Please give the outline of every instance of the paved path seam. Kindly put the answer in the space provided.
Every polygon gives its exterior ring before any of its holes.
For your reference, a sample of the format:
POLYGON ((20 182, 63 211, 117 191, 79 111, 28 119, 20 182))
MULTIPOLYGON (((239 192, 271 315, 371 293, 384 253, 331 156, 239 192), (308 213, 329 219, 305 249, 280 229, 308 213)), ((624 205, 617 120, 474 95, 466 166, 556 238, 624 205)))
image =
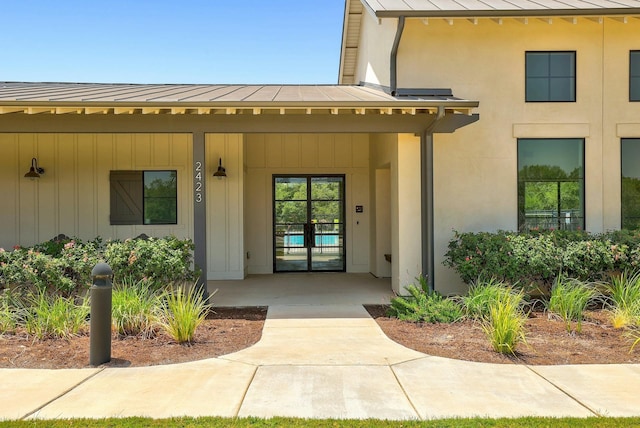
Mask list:
POLYGON ((415 413, 418 420, 423 420, 423 419, 420 415, 420 413, 417 408, 404 386, 398 377, 396 372, 394 369, 393 365, 389 365, 390 369, 395 379, 410 405, 415 413))
POLYGON ((32 411, 22 416, 19 420, 25 420, 37 413, 41 410, 47 406, 60 399, 71 392, 77 388, 90 380, 100 373, 105 370, 104 366, 93 373, 74 385, 73 385, 64 391, 48 401, 42 404, 36 408, 32 411))
POLYGON ((570 398, 593 414, 597 417, 603 417, 603 415, 593 409, 576 397, 555 383, 534 369, 533 366, 523 364, 525 367, 557 389, 570 398))
POLYGON ((255 366, 255 368, 251 377, 244 390, 244 392, 240 401, 238 405, 235 410, 234 415, 235 418, 238 418, 241 410, 246 399, 249 389, 255 378, 257 373, 260 366, 255 366))

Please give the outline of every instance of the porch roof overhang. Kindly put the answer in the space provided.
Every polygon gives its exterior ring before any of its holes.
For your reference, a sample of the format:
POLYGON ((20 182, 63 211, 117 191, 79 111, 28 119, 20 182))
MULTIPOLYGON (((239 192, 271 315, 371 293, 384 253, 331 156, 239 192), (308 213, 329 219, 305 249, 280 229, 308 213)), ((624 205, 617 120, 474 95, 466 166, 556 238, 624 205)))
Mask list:
POLYGON ((553 17, 574 16, 631 16, 640 14, 640 0, 545 0, 544 2, 528 0, 494 0, 459 2, 442 2, 426 0, 416 0, 409 2, 399 2, 395 0, 361 0, 367 11, 379 18, 391 18, 403 16, 407 18, 413 17, 418 18, 441 17, 451 18, 460 17, 553 17))
POLYGON ((42 129, 47 132, 76 130, 82 132, 117 125, 118 129, 161 131, 168 128, 175 132, 186 132, 197 128, 206 132, 364 132, 422 132, 438 121, 439 125, 433 132, 452 132, 459 127, 477 120, 478 116, 473 113, 479 102, 457 98, 446 92, 414 96, 392 96, 376 88, 348 85, 226 85, 47 83, 2 82, 0 86, 0 132, 22 132, 27 129, 42 129))

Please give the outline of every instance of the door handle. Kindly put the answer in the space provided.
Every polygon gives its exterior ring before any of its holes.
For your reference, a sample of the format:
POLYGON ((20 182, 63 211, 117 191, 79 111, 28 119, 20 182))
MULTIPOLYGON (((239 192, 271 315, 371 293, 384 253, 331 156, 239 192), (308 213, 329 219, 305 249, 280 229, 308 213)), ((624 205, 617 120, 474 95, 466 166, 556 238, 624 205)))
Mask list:
POLYGON ((309 227, 309 231, 310 231, 309 235, 310 243, 310 247, 316 247, 315 236, 315 224, 310 224, 309 227))

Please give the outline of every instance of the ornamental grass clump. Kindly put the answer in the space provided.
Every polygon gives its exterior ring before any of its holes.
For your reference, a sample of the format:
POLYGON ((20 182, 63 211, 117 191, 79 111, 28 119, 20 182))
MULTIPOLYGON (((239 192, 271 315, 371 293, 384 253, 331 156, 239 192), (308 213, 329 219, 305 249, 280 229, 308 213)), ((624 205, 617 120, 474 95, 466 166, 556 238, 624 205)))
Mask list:
POLYGON ((192 343, 197 329, 205 319, 210 309, 209 304, 199 288, 194 286, 185 291, 185 286, 179 286, 174 289, 166 291, 163 297, 163 303, 160 310, 160 326, 167 334, 179 343, 192 343))
POLYGON ((24 306, 18 294, 8 289, 0 290, 0 335, 7 333, 14 333, 24 316, 24 306))
POLYGON ((527 317, 522 308, 522 304, 524 297, 522 293, 514 293, 510 292, 500 294, 497 299, 490 302, 488 306, 488 315, 482 322, 482 327, 494 350, 502 354, 515 354, 517 345, 521 343, 526 343, 526 339, 525 324, 527 317))
POLYGON ((579 280, 566 278, 560 274, 556 279, 551 289, 551 294, 546 308, 552 313, 558 316, 565 322, 566 330, 572 333, 572 322, 576 322, 575 331, 580 334, 585 310, 598 296, 597 290, 592 286, 579 280))
POLYGON ((505 293, 509 294, 513 294, 514 298, 519 299, 518 306, 522 305, 524 297, 522 293, 516 291, 513 287, 506 283, 493 278, 485 281, 477 281, 471 285, 467 294, 461 298, 461 301, 467 317, 474 320, 481 320, 486 319, 489 315, 489 308, 491 303, 499 301, 505 293))
POLYGON ((630 272, 624 271, 619 275, 611 277, 611 283, 607 285, 606 292, 611 304, 611 322, 615 328, 621 328, 640 324, 640 271, 630 272))
POLYGON ((131 278, 127 278, 120 282, 114 284, 112 299, 112 321, 113 327, 117 334, 125 336, 130 335, 136 336, 137 335, 147 338, 154 336, 159 320, 159 311, 162 301, 160 295, 150 281, 144 280, 135 281, 131 278))
POLYGON ((26 304, 28 308, 25 312, 25 327, 28 333, 34 336, 38 339, 51 338, 64 338, 74 336, 79 334, 87 329, 88 325, 87 321, 90 310, 86 297, 78 302, 73 297, 55 296, 49 295, 44 292, 39 293, 28 296, 26 300, 26 304))
POLYGON ((455 301, 445 298, 436 292, 429 291, 428 285, 425 276, 417 277, 420 287, 412 284, 405 288, 409 292, 409 296, 399 296, 392 299, 389 311, 389 315, 404 321, 416 322, 439 323, 449 323, 458 321, 463 318, 463 313, 461 308, 455 301))

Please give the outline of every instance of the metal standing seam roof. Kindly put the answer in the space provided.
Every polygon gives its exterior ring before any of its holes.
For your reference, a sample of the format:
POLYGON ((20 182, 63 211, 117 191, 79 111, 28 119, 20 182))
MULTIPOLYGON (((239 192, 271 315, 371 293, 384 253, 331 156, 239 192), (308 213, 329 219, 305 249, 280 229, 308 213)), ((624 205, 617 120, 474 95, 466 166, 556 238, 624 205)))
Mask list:
POLYGON ((486 16, 498 17, 503 16, 563 16, 598 15, 602 16, 615 15, 633 15, 640 14, 640 0, 358 0, 363 2, 366 8, 378 18, 403 16, 408 17, 444 17, 471 16, 475 17, 486 16))
POLYGON ((254 109, 255 114, 270 109, 306 109, 310 112, 319 109, 336 109, 335 113, 342 109, 357 109, 359 114, 372 109, 384 109, 389 112, 394 109, 431 109, 442 107, 468 112, 479 102, 444 96, 394 97, 380 90, 362 86, 340 85, 226 85, 204 84, 124 84, 66 83, 0 82, 0 113, 107 113, 111 111, 115 113, 158 113, 162 110, 171 113, 210 113, 208 110, 227 109, 233 114, 235 109, 254 109))

